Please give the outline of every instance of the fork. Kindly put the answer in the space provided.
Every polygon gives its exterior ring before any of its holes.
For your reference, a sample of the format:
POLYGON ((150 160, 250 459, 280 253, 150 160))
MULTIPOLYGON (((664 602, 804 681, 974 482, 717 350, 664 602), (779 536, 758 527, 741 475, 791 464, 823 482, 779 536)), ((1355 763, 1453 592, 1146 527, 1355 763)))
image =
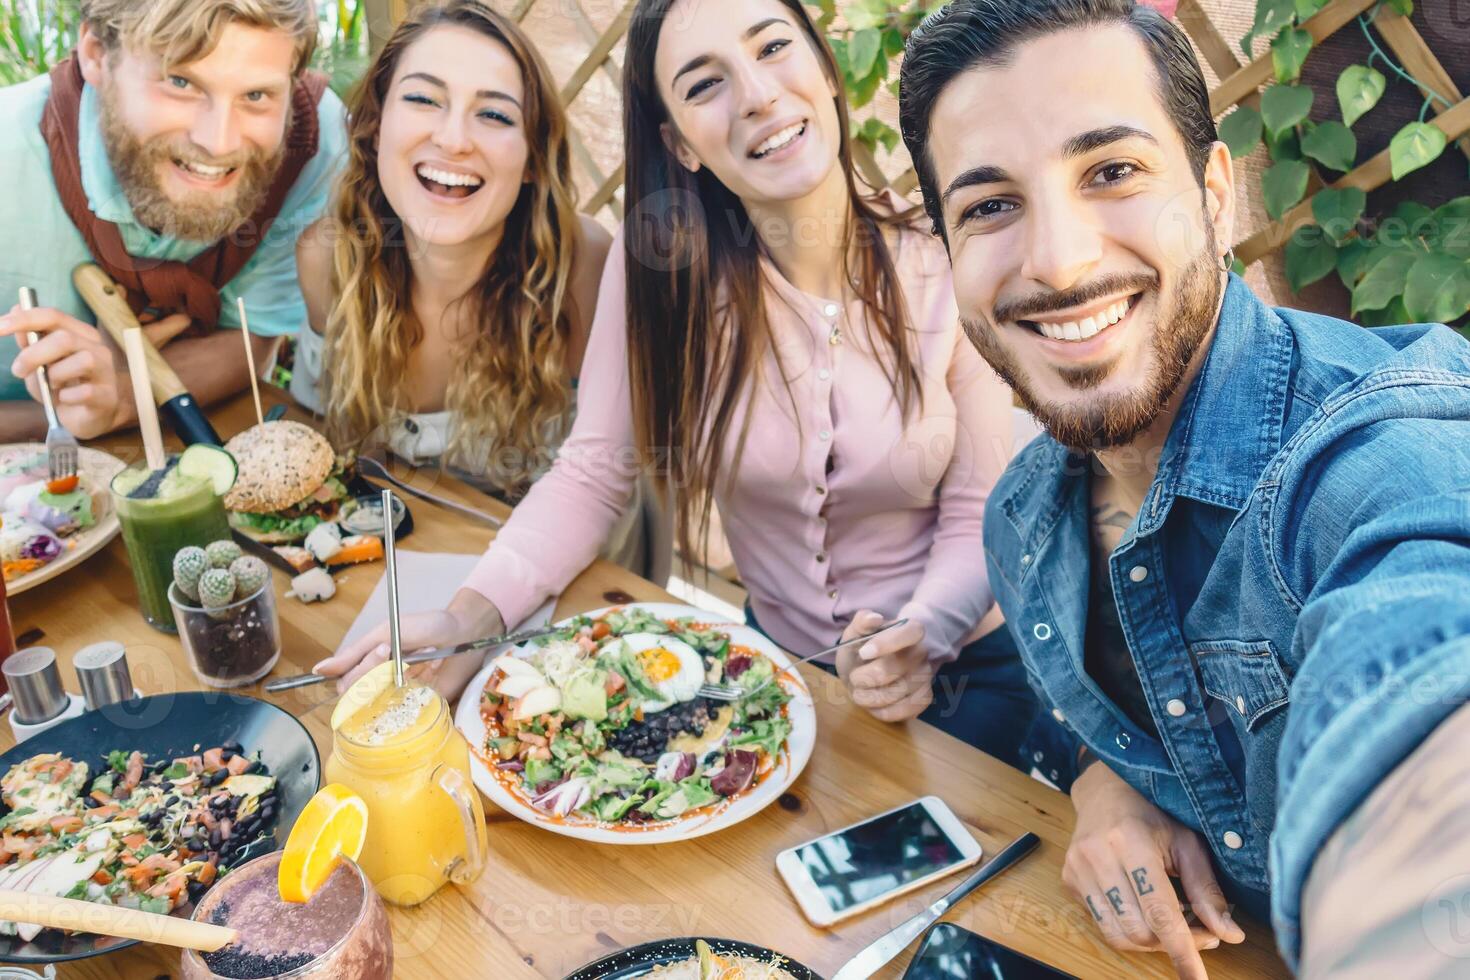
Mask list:
MULTIPOLYGON (((736 701, 754 694, 774 681, 775 675, 748 691, 739 685, 721 685, 703 684, 698 691, 698 696, 719 701, 736 701)), ((785 669, 789 670, 820 657, 837 651, 853 644, 862 642, 905 624, 908 620, 904 618, 887 624, 870 633, 847 640, 797 660, 785 669)))
POLYGON ((383 462, 368 456, 360 456, 357 461, 360 469, 366 476, 386 482, 402 492, 495 528, 503 527, 504 522, 495 516, 415 487, 395 477, 383 462))
MULTIPOLYGON (((78 441, 61 423, 55 410, 47 369, 43 366, 37 369, 42 406, 48 422, 48 429, 45 441, 47 452, 49 478, 53 481, 75 476, 78 469, 78 441)), ((39 304, 35 291, 29 287, 21 287, 19 291, 20 307, 24 310, 35 310, 39 304)), ((32 345, 39 342, 39 335, 33 330, 27 333, 27 342, 32 345)))

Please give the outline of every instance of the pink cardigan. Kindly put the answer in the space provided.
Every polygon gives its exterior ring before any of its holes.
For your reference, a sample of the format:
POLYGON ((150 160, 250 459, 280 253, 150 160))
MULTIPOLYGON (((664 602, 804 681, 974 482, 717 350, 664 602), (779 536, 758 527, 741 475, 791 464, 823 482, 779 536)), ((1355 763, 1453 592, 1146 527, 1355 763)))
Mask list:
MULTIPOLYGON (((948 257, 939 241, 921 232, 903 232, 894 257, 912 323, 924 404, 904 426, 890 387, 866 340, 862 304, 840 305, 799 292, 767 261, 769 322, 798 407, 782 389, 773 349, 743 404, 753 409, 742 467, 716 497, 726 535, 761 626, 785 648, 803 654, 834 643, 850 619, 862 608, 922 621, 931 658, 951 660, 993 605, 983 554, 982 521, 987 495, 1011 457, 1012 394, 972 348, 959 327, 948 257)), ((604 536, 622 512, 639 470, 631 416, 625 312, 625 253, 620 232, 606 265, 579 385, 579 416, 550 471, 532 486, 465 584, 494 602, 507 623, 516 623, 565 586, 595 558, 604 536)), ((732 445, 726 447, 724 474, 729 476, 732 445)))

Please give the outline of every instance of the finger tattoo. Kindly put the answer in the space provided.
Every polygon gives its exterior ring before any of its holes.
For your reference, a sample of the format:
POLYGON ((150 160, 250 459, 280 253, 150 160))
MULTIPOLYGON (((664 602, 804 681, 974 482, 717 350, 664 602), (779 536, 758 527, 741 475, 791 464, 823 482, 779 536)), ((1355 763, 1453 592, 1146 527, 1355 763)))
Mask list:
POLYGON ((1085 896, 1085 901, 1091 913, 1094 917, 1096 921, 1102 922, 1102 916, 1094 904, 1092 896, 1085 896))
POLYGON ((1134 868, 1130 873, 1131 877, 1138 895, 1141 896, 1147 895, 1155 890, 1153 885, 1149 883, 1146 869, 1143 867, 1134 868))
POLYGON ((1115 913, 1121 916, 1124 914, 1124 907, 1119 888, 1114 887, 1109 889, 1105 893, 1115 913))

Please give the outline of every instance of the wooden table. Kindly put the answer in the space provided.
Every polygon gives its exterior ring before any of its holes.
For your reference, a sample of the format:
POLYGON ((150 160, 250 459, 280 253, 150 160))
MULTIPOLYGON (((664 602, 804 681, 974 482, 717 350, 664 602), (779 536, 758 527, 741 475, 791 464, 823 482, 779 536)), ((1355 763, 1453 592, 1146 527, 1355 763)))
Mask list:
MULTIPOLYGON (((808 926, 774 869, 777 851, 921 796, 939 795, 960 815, 990 855, 1028 829, 1044 840, 1034 853, 965 902, 947 918, 1083 978, 1172 977, 1164 955, 1123 955, 1108 949, 1087 914, 1063 889, 1059 871, 1074 818, 1069 798, 924 723, 890 727, 850 703, 841 684, 824 672, 803 671, 817 699, 818 746, 804 774, 779 802, 733 829, 686 843, 651 847, 595 845, 548 833, 514 819, 486 801, 491 856, 484 874, 467 890, 448 887, 418 909, 392 911, 398 978, 554 978, 619 948, 652 939, 695 934, 742 939, 777 948, 828 977, 856 951, 954 885, 953 878, 827 931, 808 926)), ((70 657, 84 644, 108 638, 126 643, 135 684, 146 694, 199 688, 176 639, 148 628, 139 614, 125 551, 120 539, 76 570, 11 600, 12 622, 21 645, 46 644, 57 649, 67 686, 76 688, 70 657)), ((277 676, 304 671, 335 648, 382 574, 382 565, 359 567, 340 577, 339 594, 325 606, 279 600, 284 649, 277 676)), ((602 561, 587 569, 562 596, 556 613, 562 617, 623 600, 668 601, 666 591, 602 561)), ((416 529, 403 547, 426 552, 479 552, 491 536, 490 529, 423 502, 410 500, 416 529)), ((1247 921, 1248 943, 1203 954, 1212 978, 1287 977, 1266 928, 1247 921)), ((177 971, 177 953, 141 944, 126 951, 60 967, 62 978, 160 977, 177 971)), ((331 749, 328 722, 334 692, 326 685, 268 697, 302 718, 325 758, 331 749)), ((421 473, 425 487, 485 509, 499 506, 451 479, 421 473)), ((216 426, 226 437, 254 421, 247 397, 214 412, 216 426)), ((138 458, 137 442, 123 437, 102 443, 127 459, 138 458)), ((898 977, 912 949, 879 976, 898 977)), ((0 727, 0 748, 12 743, 8 727, 0 727)), ((276 571, 278 592, 285 592, 285 575, 276 571)))

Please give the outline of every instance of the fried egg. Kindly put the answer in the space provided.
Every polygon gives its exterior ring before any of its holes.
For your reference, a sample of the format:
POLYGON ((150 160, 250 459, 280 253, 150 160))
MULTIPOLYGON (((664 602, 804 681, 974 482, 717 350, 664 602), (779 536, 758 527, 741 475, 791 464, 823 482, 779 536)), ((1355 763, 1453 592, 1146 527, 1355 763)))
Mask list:
POLYGON ((646 714, 665 710, 674 704, 693 700, 705 678, 705 669, 701 656, 686 643, 672 636, 647 633, 634 633, 622 637, 640 668, 647 683, 658 693, 658 701, 642 700, 639 705, 646 714))

